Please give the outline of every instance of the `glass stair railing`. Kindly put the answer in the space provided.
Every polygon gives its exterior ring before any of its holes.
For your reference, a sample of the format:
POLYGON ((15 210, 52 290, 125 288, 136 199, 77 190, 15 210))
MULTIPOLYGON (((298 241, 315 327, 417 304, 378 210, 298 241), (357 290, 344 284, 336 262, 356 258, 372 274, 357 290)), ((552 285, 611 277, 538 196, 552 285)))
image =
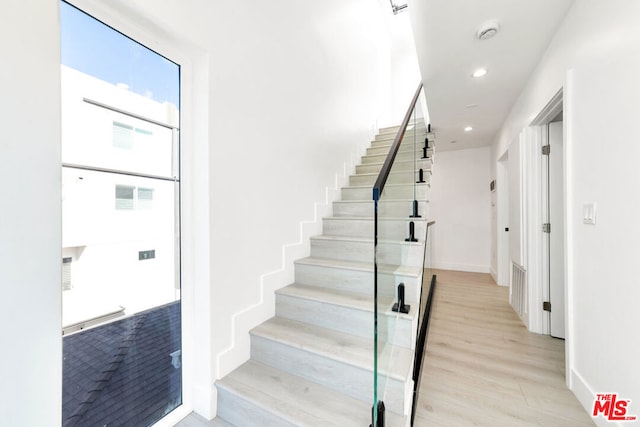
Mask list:
POLYGON ((422 82, 416 91, 409 108, 390 147, 379 147, 388 153, 373 188, 374 216, 374 372, 372 427, 384 426, 384 415, 385 399, 396 401, 398 391, 393 378, 401 361, 401 342, 407 342, 405 335, 412 334, 409 339, 414 347, 418 334, 418 316, 423 310, 424 302, 421 298, 425 261, 431 254, 425 252, 427 245, 427 231, 433 223, 428 220, 426 210, 435 138, 429 127, 422 82), (410 332, 405 326, 408 319, 411 326, 410 332))

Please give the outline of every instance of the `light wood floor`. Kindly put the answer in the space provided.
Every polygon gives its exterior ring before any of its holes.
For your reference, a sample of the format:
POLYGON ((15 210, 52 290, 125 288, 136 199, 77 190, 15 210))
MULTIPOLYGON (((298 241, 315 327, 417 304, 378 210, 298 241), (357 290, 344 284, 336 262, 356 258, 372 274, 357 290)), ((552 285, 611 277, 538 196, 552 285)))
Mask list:
POLYGON ((564 341, 528 332, 508 303, 508 289, 496 285, 490 275, 436 270, 437 282, 431 316, 421 383, 415 426, 527 426, 531 425, 550 426, 594 426, 593 421, 564 384, 564 341))

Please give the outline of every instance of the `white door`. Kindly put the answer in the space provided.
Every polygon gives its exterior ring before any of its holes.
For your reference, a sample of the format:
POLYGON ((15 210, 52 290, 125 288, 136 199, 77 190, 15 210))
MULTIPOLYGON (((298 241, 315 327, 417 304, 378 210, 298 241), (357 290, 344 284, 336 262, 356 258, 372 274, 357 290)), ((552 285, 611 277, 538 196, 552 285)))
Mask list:
POLYGON ((497 214, 497 218, 498 266, 498 285, 503 286, 509 286, 510 282, 510 273, 511 261, 509 247, 509 182, 508 159, 508 153, 505 153, 497 163, 497 214))
POLYGON ((510 261, 521 267, 524 267, 523 226, 524 226, 523 215, 523 192, 522 141, 520 136, 509 145, 508 154, 508 222, 509 232, 508 230, 510 261))
POLYGON ((550 146, 550 151, 548 157, 548 184, 550 233, 548 234, 549 274, 549 293, 551 306, 550 319, 550 335, 559 338, 565 338, 565 297, 564 274, 564 211, 563 146, 563 121, 548 123, 548 142, 550 146))

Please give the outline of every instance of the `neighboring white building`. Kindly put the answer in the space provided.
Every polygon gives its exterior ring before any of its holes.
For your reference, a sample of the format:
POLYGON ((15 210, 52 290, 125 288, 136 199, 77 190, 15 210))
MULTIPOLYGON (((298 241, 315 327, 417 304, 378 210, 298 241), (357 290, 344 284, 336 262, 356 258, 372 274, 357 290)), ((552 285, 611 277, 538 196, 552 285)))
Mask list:
POLYGON ((63 329, 74 325, 85 327, 117 313, 128 315, 179 299, 179 242, 177 210, 178 183, 172 179, 177 176, 178 111, 175 105, 158 102, 62 65, 62 151, 63 249, 63 270, 67 279, 63 286, 63 329), (158 177, 154 178, 135 176, 126 173, 158 177))

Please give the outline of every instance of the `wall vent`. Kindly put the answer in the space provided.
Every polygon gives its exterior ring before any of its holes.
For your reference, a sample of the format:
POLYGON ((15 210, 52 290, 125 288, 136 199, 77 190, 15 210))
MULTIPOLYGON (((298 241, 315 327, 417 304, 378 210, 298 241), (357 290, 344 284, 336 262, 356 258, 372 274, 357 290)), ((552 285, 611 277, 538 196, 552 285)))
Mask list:
POLYGON ((527 310, 527 293, 526 270, 522 267, 512 262, 512 276, 510 298, 510 302, 513 308, 524 321, 527 310))

